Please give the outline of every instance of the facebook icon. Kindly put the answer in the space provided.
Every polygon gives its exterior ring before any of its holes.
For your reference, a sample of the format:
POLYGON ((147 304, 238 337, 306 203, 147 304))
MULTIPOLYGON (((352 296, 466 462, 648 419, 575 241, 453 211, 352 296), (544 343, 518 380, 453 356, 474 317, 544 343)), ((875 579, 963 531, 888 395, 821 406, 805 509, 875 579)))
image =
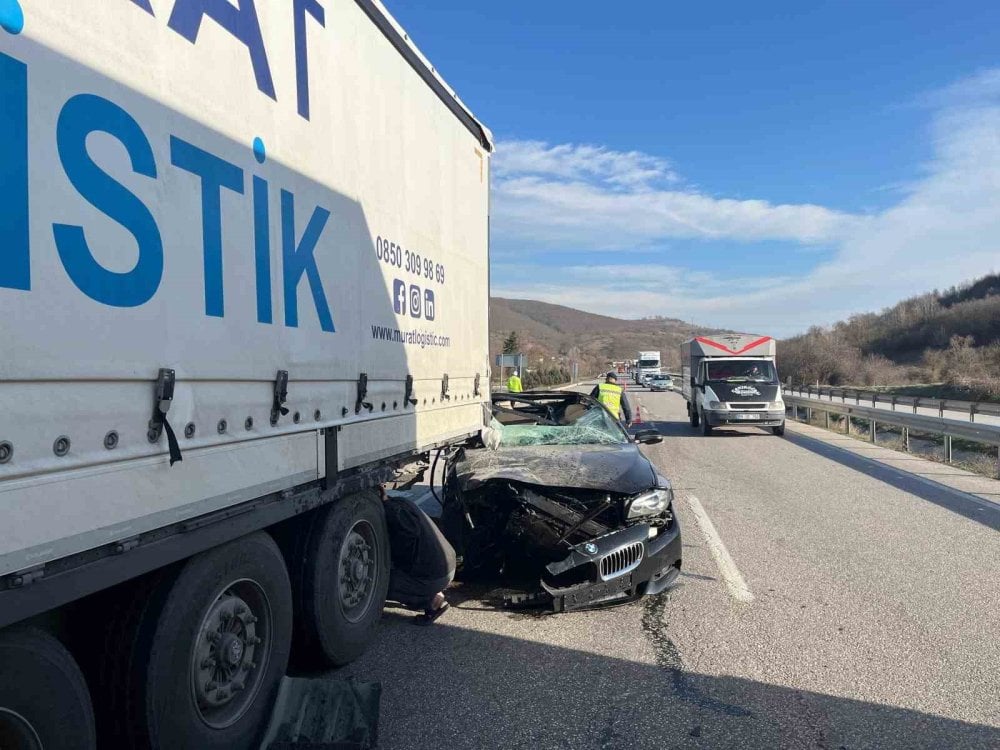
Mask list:
POLYGON ((406 285, 403 281, 396 279, 393 283, 393 302, 394 312, 398 315, 407 315, 407 289, 406 285))

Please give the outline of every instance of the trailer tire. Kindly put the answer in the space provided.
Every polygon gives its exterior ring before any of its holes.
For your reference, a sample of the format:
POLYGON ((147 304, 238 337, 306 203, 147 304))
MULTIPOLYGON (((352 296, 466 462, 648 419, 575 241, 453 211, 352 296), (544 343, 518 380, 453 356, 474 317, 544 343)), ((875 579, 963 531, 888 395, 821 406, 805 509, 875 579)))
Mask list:
POLYGON ((292 606, 289 579, 281 552, 269 534, 258 532, 194 556, 176 569, 151 576, 147 585, 138 587, 127 599, 124 610, 112 619, 103 681, 110 693, 101 735, 127 748, 165 750, 184 748, 219 750, 254 746, 266 728, 281 678, 285 673, 291 644, 292 606))
POLYGON ((4 750, 33 750, 38 747, 47 750, 95 750, 96 746, 95 722, 91 699, 84 675, 68 650, 54 637, 42 630, 31 627, 17 627, 0 633, 0 747, 4 750))
POLYGON ((375 491, 368 490, 347 496, 312 514, 299 529, 290 562, 296 620, 294 663, 302 667, 341 666, 357 658, 371 644, 383 610, 389 582, 390 552, 385 516, 380 497, 375 491))

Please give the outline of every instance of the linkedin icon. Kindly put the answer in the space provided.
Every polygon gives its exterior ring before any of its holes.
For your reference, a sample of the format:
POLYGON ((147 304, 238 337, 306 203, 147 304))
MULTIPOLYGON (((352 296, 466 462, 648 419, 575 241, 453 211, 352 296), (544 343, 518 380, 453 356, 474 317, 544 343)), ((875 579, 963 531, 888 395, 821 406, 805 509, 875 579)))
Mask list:
POLYGON ((424 316, 426 320, 431 321, 435 319, 436 312, 435 305, 435 296, 433 291, 429 289, 424 291, 424 316))

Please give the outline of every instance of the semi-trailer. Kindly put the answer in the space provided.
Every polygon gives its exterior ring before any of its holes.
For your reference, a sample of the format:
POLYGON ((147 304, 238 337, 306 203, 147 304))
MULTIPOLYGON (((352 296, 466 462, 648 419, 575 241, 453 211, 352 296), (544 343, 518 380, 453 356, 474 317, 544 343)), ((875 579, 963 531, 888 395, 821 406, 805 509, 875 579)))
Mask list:
POLYGON ((349 662, 371 643, 386 595, 390 557, 379 491, 433 451, 477 440, 489 414, 488 303, 488 219, 491 137, 377 0, 308 0, 228 3, 197 0, 7 0, 0 4, 0 440, 0 747, 89 748, 101 747, 248 748, 257 742, 290 655, 313 668, 349 662))

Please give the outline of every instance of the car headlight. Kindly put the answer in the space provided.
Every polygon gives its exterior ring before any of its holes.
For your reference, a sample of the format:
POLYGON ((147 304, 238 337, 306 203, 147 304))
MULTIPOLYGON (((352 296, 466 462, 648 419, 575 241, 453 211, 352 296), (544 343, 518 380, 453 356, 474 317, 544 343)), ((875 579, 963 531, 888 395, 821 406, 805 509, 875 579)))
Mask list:
POLYGON ((671 488, 658 488, 633 498, 628 506, 626 517, 630 519, 645 516, 658 515, 670 507, 674 496, 671 488))
POLYGON ((773 410, 784 410, 785 406, 784 402, 780 400, 769 403, 769 408, 773 410))
POLYGON ((709 409, 715 410, 724 409, 724 404, 723 406, 722 402, 712 400, 714 401, 709 401, 708 405, 709 409))

